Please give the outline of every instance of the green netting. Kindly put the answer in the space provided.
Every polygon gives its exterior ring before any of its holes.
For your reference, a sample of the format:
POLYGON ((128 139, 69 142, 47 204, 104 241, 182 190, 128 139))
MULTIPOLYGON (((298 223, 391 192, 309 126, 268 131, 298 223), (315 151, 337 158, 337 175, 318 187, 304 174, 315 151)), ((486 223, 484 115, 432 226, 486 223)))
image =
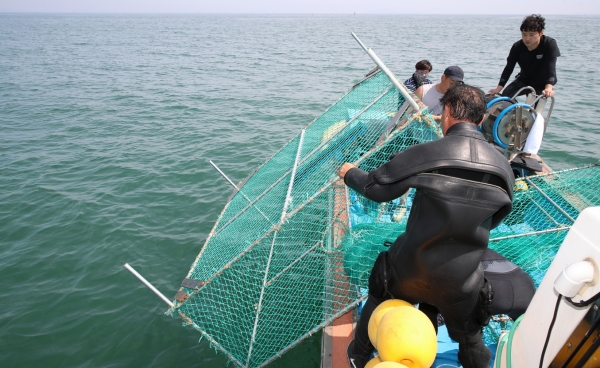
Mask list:
MULTIPOLYGON (((370 170, 388 161, 391 154, 416 144, 439 138, 442 132, 427 113, 414 113, 383 73, 376 73, 364 79, 257 170, 229 200, 188 275, 189 279, 202 281, 196 289, 181 288, 190 298, 176 303, 170 312, 181 316, 236 364, 245 367, 264 366, 359 303, 365 296, 368 274, 378 253, 404 231, 413 196, 413 190, 397 200, 381 204, 364 199, 346 187, 336 176, 337 169, 345 162, 353 162, 365 170, 370 170)), ((530 272, 538 284, 572 221, 582 209, 600 202, 593 188, 600 174, 596 166, 527 179, 515 196, 515 209, 502 225, 493 231, 490 246, 530 272)))

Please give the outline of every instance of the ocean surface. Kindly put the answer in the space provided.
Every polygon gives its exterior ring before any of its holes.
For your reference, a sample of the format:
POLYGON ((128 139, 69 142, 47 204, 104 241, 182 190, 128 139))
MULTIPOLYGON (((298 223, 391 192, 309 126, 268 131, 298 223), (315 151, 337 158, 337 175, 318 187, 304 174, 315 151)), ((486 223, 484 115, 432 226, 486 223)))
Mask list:
MULTIPOLYGON (((374 66, 349 33, 353 30, 402 79, 409 78, 417 61, 426 58, 435 66, 431 76, 436 82, 447 65, 459 65, 464 69, 467 82, 488 90, 496 86, 511 44, 519 39, 520 16, 206 15, 144 15, 0 14, 0 367, 224 367, 228 362, 190 327, 182 327, 181 320, 165 316, 166 305, 122 267, 127 261, 170 298, 177 291, 232 190, 207 161, 212 160, 235 181, 240 181, 340 97, 374 66)), ((600 157, 600 18, 548 16, 546 33, 556 39, 562 54, 557 65, 556 103, 541 153, 551 167, 559 169, 597 162, 600 157)), ((320 337, 318 333, 274 363, 273 367, 320 367, 320 337)))

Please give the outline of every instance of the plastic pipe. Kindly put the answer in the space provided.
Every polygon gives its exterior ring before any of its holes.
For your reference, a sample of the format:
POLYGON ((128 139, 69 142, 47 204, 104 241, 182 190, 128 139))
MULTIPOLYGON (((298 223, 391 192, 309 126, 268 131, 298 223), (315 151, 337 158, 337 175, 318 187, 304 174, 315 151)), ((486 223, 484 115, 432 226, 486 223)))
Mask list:
POLYGON ((508 97, 503 96, 505 97, 498 97, 491 100, 491 101, 487 103, 486 108, 488 109, 494 104, 501 101, 509 101, 512 99, 508 97))
POLYGON ((593 280, 595 271, 594 265, 588 261, 581 261, 572 264, 564 268, 562 272, 554 283, 554 287, 558 293, 566 297, 572 298, 576 296, 584 285, 584 284, 593 280))

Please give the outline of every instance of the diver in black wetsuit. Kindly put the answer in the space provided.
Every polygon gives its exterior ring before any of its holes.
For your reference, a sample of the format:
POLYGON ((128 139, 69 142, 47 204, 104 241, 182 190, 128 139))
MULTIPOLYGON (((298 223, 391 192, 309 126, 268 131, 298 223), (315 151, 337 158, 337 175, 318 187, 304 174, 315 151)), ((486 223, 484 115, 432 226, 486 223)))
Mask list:
POLYGON ((410 188, 417 188, 405 232, 397 239, 387 252, 382 252, 377 258, 369 279, 369 294, 355 332, 355 338, 347 349, 351 365, 357 368, 364 367, 373 349, 368 337, 368 321, 375 307, 386 299, 399 298, 420 306, 432 320, 438 309, 445 321, 451 338, 459 343, 459 360, 465 368, 487 367, 492 354, 482 341, 482 327, 488 320, 482 320, 478 301, 480 290, 487 290, 481 261, 487 248, 490 230, 499 224, 512 208, 514 177, 506 158, 486 142, 482 134, 477 131, 477 124, 481 122, 486 111, 484 93, 480 89, 466 85, 455 85, 448 90, 441 100, 444 107, 441 121, 445 137, 436 141, 416 145, 394 156, 389 162, 368 173, 348 163, 344 164, 338 173, 349 187, 368 198, 378 202, 390 201, 401 196, 410 188))
MULTIPOLYGON (((502 73, 498 86, 487 93, 494 95, 504 89, 500 95, 512 98, 521 88, 528 86, 534 87, 537 95, 542 94, 548 98, 554 95, 553 86, 557 83, 556 70, 556 60, 561 55, 556 42, 553 38, 544 35, 545 19, 539 15, 534 14, 525 18, 520 27, 522 39, 514 43, 507 58, 507 63, 502 73), (514 81, 504 88, 518 62, 521 70, 514 81)), ((519 94, 527 94, 530 90, 524 90, 519 94)))

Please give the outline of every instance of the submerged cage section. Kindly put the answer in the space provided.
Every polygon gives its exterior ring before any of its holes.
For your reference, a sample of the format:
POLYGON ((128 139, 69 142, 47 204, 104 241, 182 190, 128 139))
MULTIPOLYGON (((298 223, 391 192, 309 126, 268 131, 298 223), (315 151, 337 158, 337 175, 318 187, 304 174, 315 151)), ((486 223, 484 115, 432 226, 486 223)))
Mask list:
POLYGON ((403 96, 394 88, 386 75, 378 71, 368 75, 250 176, 233 195, 221 214, 175 298, 175 305, 170 311, 172 315, 179 315, 196 329, 235 364, 242 367, 259 367, 267 364, 356 305, 363 299, 364 277, 359 276, 374 259, 371 253, 350 259, 346 238, 352 235, 350 210, 357 196, 335 175, 344 162, 352 162, 367 171, 386 162, 392 153, 403 150, 413 145, 441 137, 441 129, 426 112, 415 112, 403 96))

